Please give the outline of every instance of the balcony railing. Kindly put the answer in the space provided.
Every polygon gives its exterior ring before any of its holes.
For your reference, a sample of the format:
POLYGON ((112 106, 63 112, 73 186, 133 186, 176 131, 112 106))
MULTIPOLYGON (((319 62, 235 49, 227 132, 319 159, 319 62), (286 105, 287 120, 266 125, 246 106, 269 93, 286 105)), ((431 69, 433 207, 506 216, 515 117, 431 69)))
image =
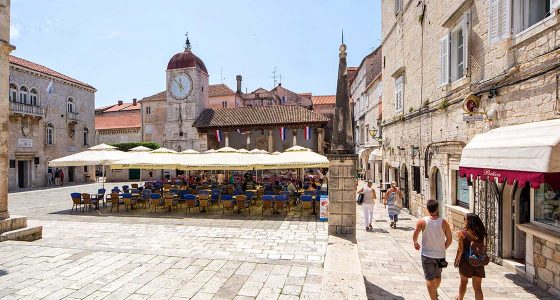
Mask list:
POLYGON ((66 117, 67 115, 67 121, 72 122, 77 122, 79 119, 79 114, 75 112, 67 112, 66 117))
POLYGON ((46 109, 42 107, 38 106, 30 105, 22 103, 10 102, 10 112, 18 114, 28 115, 40 117, 40 118, 45 117, 46 111, 46 109))

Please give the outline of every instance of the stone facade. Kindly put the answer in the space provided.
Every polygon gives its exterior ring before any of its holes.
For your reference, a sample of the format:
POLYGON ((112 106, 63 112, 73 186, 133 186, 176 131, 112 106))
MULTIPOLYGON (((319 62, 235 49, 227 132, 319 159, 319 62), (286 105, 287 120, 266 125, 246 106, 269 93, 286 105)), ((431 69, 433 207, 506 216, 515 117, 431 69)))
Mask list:
MULTIPOLYGON (((519 29, 520 23, 519 13, 513 5, 512 35, 505 34, 511 29, 506 28, 503 35, 496 34, 489 10, 489 2, 480 0, 426 1, 420 2, 401 0, 395 0, 382 1, 383 69, 383 176, 386 181, 396 180, 405 191, 405 202, 412 213, 418 216, 423 214, 426 201, 431 198, 441 201, 441 213, 456 229, 463 228, 463 215, 467 212, 476 212, 473 185, 468 187, 467 203, 460 202, 457 185, 459 164, 463 147, 477 134, 498 127, 559 118, 560 112, 557 98, 560 54, 560 18, 557 12, 541 14, 549 16, 524 30, 519 29), (480 97, 479 112, 487 113, 483 121, 463 121, 462 101, 469 95, 480 97), (420 172, 415 173, 413 168, 419 168, 420 172)), ((530 245, 525 246, 525 235, 511 224, 513 203, 519 203, 519 195, 510 184, 503 188, 501 208, 503 224, 497 260, 513 258, 530 260, 530 245)), ((528 274, 540 280, 540 275, 527 268, 528 274)))
MULTIPOLYGON (((92 146, 95 141, 94 124, 94 98, 95 89, 89 85, 81 84, 48 74, 48 71, 43 72, 34 68, 35 64, 20 64, 21 59, 16 59, 10 65, 10 83, 9 126, 10 134, 8 143, 9 147, 8 158, 10 162, 8 173, 9 188, 13 189, 43 186, 47 185, 48 161, 82 151, 92 146), (36 96, 36 102, 31 103, 31 98, 34 91, 36 96), (52 81, 51 94, 47 91, 52 81), (27 101, 20 98, 27 97, 27 101)), ((64 167, 65 182, 82 182, 89 178, 93 178, 93 172, 92 167, 64 167)))
POLYGON ((533 248, 534 266, 536 277, 536 282, 541 288, 545 289, 559 297, 560 297, 560 244, 538 237, 533 237, 533 248))

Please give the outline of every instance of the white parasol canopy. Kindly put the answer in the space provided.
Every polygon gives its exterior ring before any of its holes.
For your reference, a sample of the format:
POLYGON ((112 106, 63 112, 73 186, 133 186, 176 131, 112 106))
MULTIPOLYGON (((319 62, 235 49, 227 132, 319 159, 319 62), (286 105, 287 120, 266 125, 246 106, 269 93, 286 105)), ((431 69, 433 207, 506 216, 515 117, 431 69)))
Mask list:
POLYGON ((136 147, 135 147, 129 150, 129 152, 149 152, 153 150, 144 146, 138 146, 136 147))
POLYGON ((57 167, 78 166, 101 165, 107 165, 126 157, 126 153, 118 150, 116 147, 105 144, 101 144, 90 148, 88 150, 77 153, 56 159, 49 161, 49 166, 57 167))
POLYGON ((111 168, 112 169, 176 169, 181 163, 181 155, 175 151, 163 147, 149 152, 140 152, 130 153, 124 158, 110 164, 111 168))
POLYGON ((271 155, 269 160, 262 164, 261 168, 266 169, 275 169, 308 168, 314 168, 329 167, 329 161, 326 156, 321 155, 310 150, 310 149, 299 146, 293 146, 282 153, 275 155, 271 155))
POLYGON ((251 170, 260 165, 260 159, 246 150, 239 150, 229 147, 224 147, 212 152, 209 150, 193 159, 186 161, 184 160, 180 169, 187 170, 251 170))

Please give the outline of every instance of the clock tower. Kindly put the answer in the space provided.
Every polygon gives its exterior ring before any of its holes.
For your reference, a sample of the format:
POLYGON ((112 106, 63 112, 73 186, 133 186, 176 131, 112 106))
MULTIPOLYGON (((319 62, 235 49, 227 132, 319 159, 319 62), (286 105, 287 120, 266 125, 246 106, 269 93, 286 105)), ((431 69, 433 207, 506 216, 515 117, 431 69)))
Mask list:
POLYGON ((190 42, 187 36, 184 52, 176 53, 169 61, 166 72, 166 117, 165 128, 162 146, 177 151, 182 151, 187 149, 202 150, 206 150, 207 146, 206 137, 200 137, 196 129, 192 125, 196 118, 207 108, 208 100, 208 94, 209 76, 203 61, 192 52, 190 42))

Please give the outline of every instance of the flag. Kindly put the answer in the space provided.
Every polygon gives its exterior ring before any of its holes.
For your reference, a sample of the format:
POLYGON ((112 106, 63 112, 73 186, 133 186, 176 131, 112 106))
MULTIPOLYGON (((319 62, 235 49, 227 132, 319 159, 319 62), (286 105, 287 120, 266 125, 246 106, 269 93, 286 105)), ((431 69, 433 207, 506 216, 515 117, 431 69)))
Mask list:
POLYGON ((280 133, 281 140, 284 141, 286 140, 286 128, 284 127, 280 127, 279 131, 280 133))
POLYGON ((311 138, 311 128, 308 126, 307 125, 304 129, 304 136, 305 140, 310 140, 311 138))
POLYGON ((222 140, 221 130, 217 129, 216 130, 216 138, 218 142, 221 142, 222 140))
POLYGON ((54 90, 53 83, 53 81, 52 78, 48 85, 46 90, 47 94, 53 94, 54 90))

